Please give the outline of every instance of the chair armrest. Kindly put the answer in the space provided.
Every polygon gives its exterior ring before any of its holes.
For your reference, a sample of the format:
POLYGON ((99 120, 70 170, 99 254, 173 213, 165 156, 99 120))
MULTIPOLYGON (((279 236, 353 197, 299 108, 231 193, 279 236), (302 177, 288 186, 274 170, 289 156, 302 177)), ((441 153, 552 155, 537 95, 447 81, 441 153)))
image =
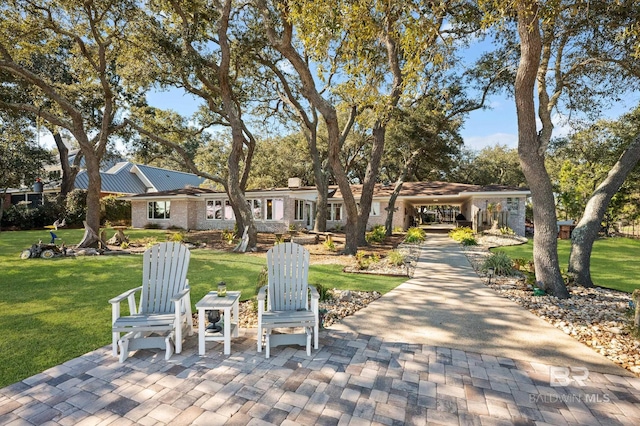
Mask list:
POLYGON ((320 297, 319 292, 318 292, 316 287, 312 285, 309 285, 308 287, 311 293, 311 298, 317 300, 319 300, 320 297))
POLYGON ((179 293, 173 296, 171 300, 174 302, 179 301, 189 294, 190 292, 190 287, 189 289, 188 287, 184 289, 179 293))
POLYGON ((118 296, 113 298, 109 300, 109 303, 114 304, 119 303, 128 298, 137 292, 142 290, 142 286, 140 286, 133 289, 127 291, 118 296))

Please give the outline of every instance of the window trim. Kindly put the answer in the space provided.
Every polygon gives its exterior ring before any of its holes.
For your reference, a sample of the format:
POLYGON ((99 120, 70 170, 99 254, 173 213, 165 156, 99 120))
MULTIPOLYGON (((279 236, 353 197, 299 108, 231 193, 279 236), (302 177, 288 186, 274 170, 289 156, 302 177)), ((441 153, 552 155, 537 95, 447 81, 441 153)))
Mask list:
POLYGON ((162 200, 160 201, 148 201, 147 206, 147 220, 171 220, 170 214, 171 210, 171 200, 162 200), (157 211, 156 204, 164 203, 163 209, 164 207, 164 217, 155 217, 155 212, 157 211), (153 216, 152 214, 153 211, 153 216))
POLYGON ((285 212, 284 207, 284 198, 264 198, 264 219, 262 220, 273 222, 279 222, 284 221, 285 212), (276 208, 276 201, 280 203, 282 211, 282 218, 275 218, 276 208), (269 206, 269 202, 271 202, 271 206, 269 206), (271 217, 269 217, 269 212, 271 215, 271 217))

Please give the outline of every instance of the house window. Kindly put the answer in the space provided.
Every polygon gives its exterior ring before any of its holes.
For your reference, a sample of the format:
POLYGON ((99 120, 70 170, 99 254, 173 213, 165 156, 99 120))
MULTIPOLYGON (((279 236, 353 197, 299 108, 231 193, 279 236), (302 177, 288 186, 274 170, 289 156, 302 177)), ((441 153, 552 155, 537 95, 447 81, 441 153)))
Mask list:
MULTIPOLYGON (((380 216, 380 203, 378 202, 372 202, 370 210, 369 216, 380 216)), ((360 203, 357 203, 358 209, 360 209, 360 203)))
POLYGON ((262 203, 260 199, 251 199, 247 200, 247 202, 251 211, 252 211, 253 218, 258 220, 262 219, 262 203))
POLYGON ((507 198, 507 208, 509 211, 511 215, 517 215, 519 211, 519 199, 517 198, 507 198))
POLYGON ((280 221, 284 219, 284 204, 283 199, 266 199, 266 212, 265 216, 266 220, 273 220, 280 221))
POLYGON ((148 203, 148 219, 170 219, 170 201, 153 201, 148 203))
POLYGON ((229 200, 207 200, 206 205, 206 220, 233 220, 235 216, 229 200))
POLYGON ((304 220, 304 209, 305 201, 303 200, 295 200, 295 213, 294 220, 304 220))
POLYGON ((330 220, 338 221, 342 220, 342 204, 340 203, 328 203, 327 208, 327 219, 330 220))
POLYGON ((222 220, 222 200, 206 200, 206 219, 209 220, 215 220, 213 219, 222 220))
POLYGON ((230 202, 230 200, 225 200, 224 217, 225 220, 233 220, 236 218, 235 217, 232 206, 230 202))

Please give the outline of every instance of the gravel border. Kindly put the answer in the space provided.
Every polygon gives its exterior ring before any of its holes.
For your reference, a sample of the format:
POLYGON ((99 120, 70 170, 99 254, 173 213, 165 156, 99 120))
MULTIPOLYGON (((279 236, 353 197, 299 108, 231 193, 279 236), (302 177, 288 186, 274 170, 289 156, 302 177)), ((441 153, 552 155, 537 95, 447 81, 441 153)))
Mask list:
POLYGON ((481 269, 484 260, 490 253, 488 248, 524 243, 512 237, 491 235, 480 237, 478 246, 462 246, 463 251, 473 267, 486 285, 501 295, 508 298, 591 348, 636 375, 640 377, 640 341, 632 334, 633 320, 630 294, 600 287, 588 288, 573 286, 568 287, 570 299, 559 299, 553 296, 534 296, 533 286, 526 284, 523 274, 511 276, 495 276, 490 280, 481 269))

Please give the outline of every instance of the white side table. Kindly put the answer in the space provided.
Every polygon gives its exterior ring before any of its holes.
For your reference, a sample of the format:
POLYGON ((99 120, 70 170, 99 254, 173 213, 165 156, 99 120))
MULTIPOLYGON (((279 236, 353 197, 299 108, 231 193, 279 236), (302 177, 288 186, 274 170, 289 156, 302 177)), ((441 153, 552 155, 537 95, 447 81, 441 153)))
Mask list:
POLYGON ((199 355, 205 355, 205 345, 207 341, 224 341, 224 355, 230 355, 231 337, 238 337, 239 301, 241 291, 228 291, 226 297, 218 297, 216 291, 211 291, 206 295, 195 305, 198 312, 198 327, 199 355), (205 318, 207 310, 218 310, 222 311, 224 320, 224 326, 221 334, 218 332, 206 332, 205 327, 205 318))

